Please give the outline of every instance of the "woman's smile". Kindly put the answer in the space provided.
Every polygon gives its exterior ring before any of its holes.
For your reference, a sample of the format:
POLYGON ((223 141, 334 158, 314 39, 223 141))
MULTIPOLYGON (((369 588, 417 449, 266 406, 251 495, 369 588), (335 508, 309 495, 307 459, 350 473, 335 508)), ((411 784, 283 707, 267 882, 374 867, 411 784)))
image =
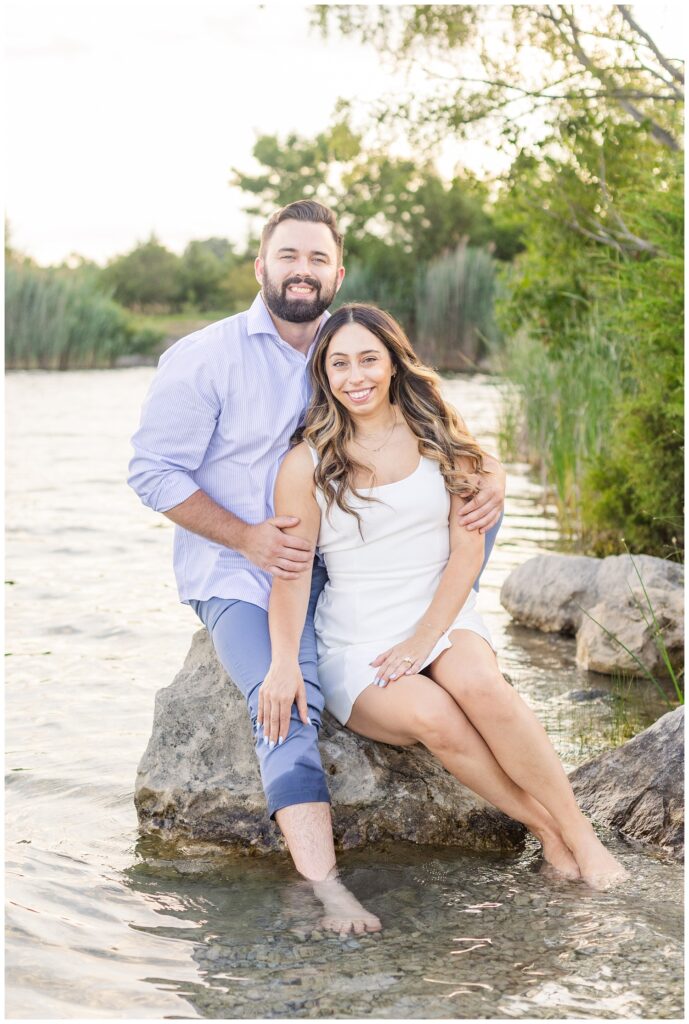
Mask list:
POLYGON ((355 390, 345 392, 349 400, 357 404, 362 404, 366 402, 373 392, 375 386, 369 386, 371 387, 355 390))

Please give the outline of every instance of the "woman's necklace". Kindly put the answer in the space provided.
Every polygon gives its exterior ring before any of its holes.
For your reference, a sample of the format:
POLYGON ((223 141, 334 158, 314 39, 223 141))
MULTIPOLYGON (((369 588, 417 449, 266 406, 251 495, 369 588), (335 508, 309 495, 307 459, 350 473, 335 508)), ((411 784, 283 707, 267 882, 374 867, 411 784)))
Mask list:
POLYGON ((378 448, 370 448, 363 445, 360 441, 353 439, 355 444, 356 444, 364 450, 373 453, 380 451, 388 442, 397 424, 396 417, 393 421, 392 425, 383 442, 378 448))

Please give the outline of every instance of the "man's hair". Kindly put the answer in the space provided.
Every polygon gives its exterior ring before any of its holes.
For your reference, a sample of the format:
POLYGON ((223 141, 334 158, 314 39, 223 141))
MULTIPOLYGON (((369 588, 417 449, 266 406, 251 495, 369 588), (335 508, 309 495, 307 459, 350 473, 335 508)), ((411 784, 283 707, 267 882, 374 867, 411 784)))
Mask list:
POLYGON ((343 247, 343 236, 338 229, 336 217, 333 211, 326 206, 314 200, 300 200, 289 204, 278 210, 269 218, 262 231, 260 244, 259 255, 263 256, 267 245, 277 225, 287 220, 305 221, 326 224, 330 230, 336 245, 338 264, 342 263, 343 247))

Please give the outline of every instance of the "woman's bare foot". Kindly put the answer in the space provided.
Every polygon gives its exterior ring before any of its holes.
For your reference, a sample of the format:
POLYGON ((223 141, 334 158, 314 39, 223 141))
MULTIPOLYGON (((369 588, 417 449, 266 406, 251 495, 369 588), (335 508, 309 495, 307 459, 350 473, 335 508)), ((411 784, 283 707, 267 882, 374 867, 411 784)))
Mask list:
POLYGON ((587 822, 587 828, 568 842, 581 873, 582 880, 592 888, 598 890, 608 890, 630 878, 629 873, 598 839, 591 825, 587 822))
POLYGON ((543 874, 553 877, 576 880, 582 876, 579 867, 571 851, 558 833, 547 831, 539 831, 537 837, 541 843, 545 864, 543 874))
POLYGON ((338 933, 342 938, 351 933, 360 934, 379 931, 383 928, 380 920, 374 915, 368 912, 336 876, 322 881, 311 882, 315 896, 323 905, 325 913, 318 923, 321 928, 338 933))

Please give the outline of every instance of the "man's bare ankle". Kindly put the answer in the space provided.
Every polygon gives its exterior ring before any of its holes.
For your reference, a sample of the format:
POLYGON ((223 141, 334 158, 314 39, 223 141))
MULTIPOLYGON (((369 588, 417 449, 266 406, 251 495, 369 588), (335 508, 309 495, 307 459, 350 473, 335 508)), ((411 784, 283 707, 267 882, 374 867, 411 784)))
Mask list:
POLYGON ((337 864, 334 864, 323 873, 315 871, 309 871, 308 875, 304 870, 299 872, 306 881, 312 883, 319 883, 336 879, 338 876, 337 864))

